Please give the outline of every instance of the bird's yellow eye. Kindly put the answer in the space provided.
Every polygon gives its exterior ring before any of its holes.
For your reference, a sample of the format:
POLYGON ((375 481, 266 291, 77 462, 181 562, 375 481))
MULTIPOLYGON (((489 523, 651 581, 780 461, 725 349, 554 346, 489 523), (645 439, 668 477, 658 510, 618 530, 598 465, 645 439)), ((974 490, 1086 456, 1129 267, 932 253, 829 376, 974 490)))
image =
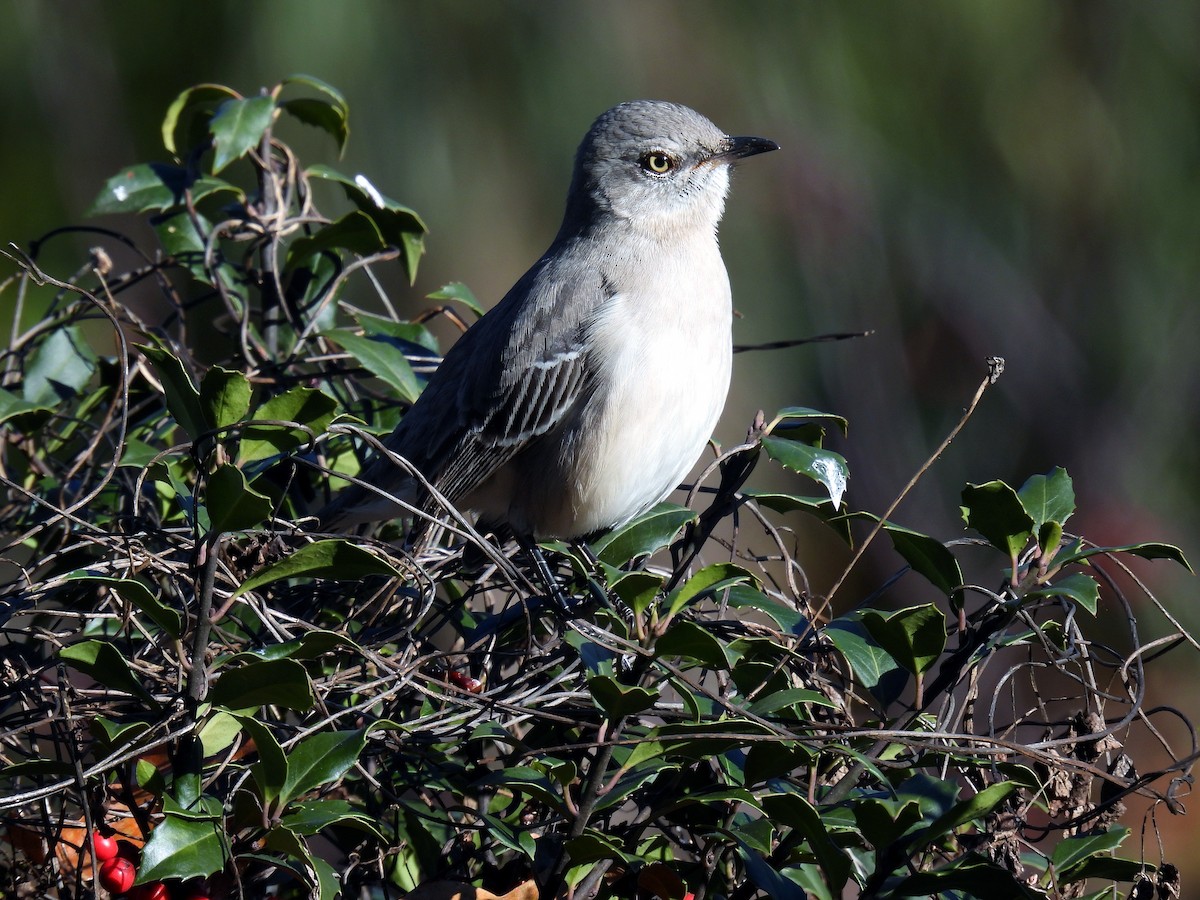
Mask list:
POLYGON ((655 174, 664 174, 670 170, 675 164, 674 159, 664 151, 656 150, 647 153, 643 156, 641 162, 644 169, 655 174))

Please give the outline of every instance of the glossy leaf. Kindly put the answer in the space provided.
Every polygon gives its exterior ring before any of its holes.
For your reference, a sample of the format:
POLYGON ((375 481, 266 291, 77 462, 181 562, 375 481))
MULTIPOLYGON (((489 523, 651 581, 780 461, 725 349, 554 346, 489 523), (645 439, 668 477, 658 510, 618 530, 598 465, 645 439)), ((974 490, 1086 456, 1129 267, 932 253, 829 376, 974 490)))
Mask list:
POLYGON ((895 896, 911 897, 934 896, 956 896, 969 897, 973 900, 1045 900, 1047 893, 1032 889, 1005 868, 974 853, 966 853, 948 865, 906 876, 896 887, 895 896))
POLYGON ((232 162, 258 146, 273 120, 276 108, 275 101, 271 96, 230 99, 221 104, 209 127, 212 134, 215 151, 212 170, 215 175, 232 162))
POLYGON ((623 575, 611 585, 610 589, 613 594, 637 614, 643 614, 659 595, 663 587, 665 578, 658 574, 642 571, 634 571, 623 575))
POLYGON ((320 732, 306 738, 288 751, 288 777, 281 793, 282 802, 288 802, 314 789, 337 781, 355 763, 366 744, 368 729, 351 731, 332 731, 320 732))
POLYGON ((73 668, 87 675, 103 686, 139 697, 157 707, 157 703, 134 674, 125 659, 113 644, 100 640, 87 640, 63 647, 58 656, 73 668))
POLYGON ((194 204, 211 195, 226 192, 241 198, 245 196, 240 188, 221 179, 209 176, 198 176, 194 171, 185 167, 159 163, 149 163, 129 166, 107 180, 87 212, 87 216, 128 213, 164 212, 184 205, 188 195, 194 204))
POLYGON ((340 107, 325 100, 314 98, 294 98, 281 103, 279 108, 304 124, 319 128, 332 136, 337 143, 339 155, 343 152, 349 136, 349 129, 344 104, 340 107))
POLYGON ((249 487, 243 473, 237 466, 225 464, 218 467, 208 478, 205 494, 205 502, 209 517, 209 527, 213 532, 222 533, 249 530, 263 523, 271 514, 273 507, 272 499, 249 487))
POLYGON ((1075 498, 1072 481, 1065 469, 1058 467, 1047 475, 1034 475, 1019 489, 1018 496, 1022 505, 1033 521, 1035 529, 1040 529, 1045 523, 1056 523, 1062 526, 1075 510, 1075 498))
POLYGON ((1065 838, 1056 845, 1051 857, 1051 863, 1056 872, 1063 872, 1081 864, 1089 858, 1110 853, 1119 848, 1131 831, 1126 826, 1115 825, 1104 832, 1076 837, 1065 838))
POLYGON ((902 666, 914 675, 924 673, 940 656, 946 643, 946 620, 942 612, 932 603, 901 610, 886 616, 873 610, 863 611, 862 620, 873 638, 885 650, 902 666))
POLYGON ((463 282, 450 282, 437 291, 427 294, 427 299, 443 301, 456 301, 465 305, 477 316, 482 316, 486 312, 483 306, 478 300, 470 289, 463 282))
POLYGON ((400 572, 390 564, 360 547, 341 539, 330 539, 304 545, 294 553, 261 569, 244 582, 235 593, 234 597, 281 579, 296 577, 309 577, 339 580, 357 580, 370 575, 385 575, 398 576, 400 572))
POLYGON ((1127 553, 1149 560, 1160 559, 1167 559, 1177 562, 1190 572, 1194 571, 1181 550, 1173 545, 1156 542, 1145 542, 1143 543, 1104 547, 1092 547, 1067 554, 1055 562, 1064 565, 1070 562, 1079 562, 1097 555, 1127 553))
POLYGON ((223 869, 229 858, 229 847, 220 821, 168 815, 153 830, 142 851, 137 884, 166 879, 185 879, 208 876, 223 869))
POLYGON ((732 587, 728 594, 728 604, 733 609, 757 609, 769 616, 778 626, 787 632, 798 634, 807 631, 810 626, 808 619, 799 610, 766 596, 762 591, 743 584, 732 587))
POLYGON ((835 619, 822 632, 847 661, 859 682, 866 688, 885 706, 898 698, 907 682, 907 674, 890 653, 880 647, 858 618, 852 616, 835 619))
POLYGON ((264 807, 270 807, 279 796, 287 781, 288 773, 288 764, 287 755, 270 729, 263 723, 252 716, 241 715, 236 717, 241 726, 253 741, 259 758, 251 767, 251 772, 258 787, 264 807))
POLYGON ((344 329, 336 329, 323 335, 338 344, 366 369, 393 387, 401 399, 410 403, 415 402, 421 391, 421 384, 398 342, 391 338, 381 335, 359 335, 344 329))
POLYGON ((762 800, 764 810, 774 821, 785 824, 804 836, 824 873, 834 894, 839 896, 850 875, 850 860, 832 838, 817 810, 802 797, 796 794, 777 794, 765 796, 762 800))
POLYGON ((800 422, 807 422, 813 420, 832 420, 845 435, 848 430, 848 420, 842 416, 806 407, 785 407, 777 412, 767 431, 771 433, 780 428, 785 429, 800 422))
POLYGON ((681 619, 674 622, 666 632, 655 642, 654 651, 657 657, 678 657, 712 669, 725 670, 729 668, 729 660, 725 650, 720 641, 698 624, 685 619, 681 619))
POLYGON ((963 584, 963 575, 957 558, 944 544, 931 537, 887 522, 883 527, 893 541, 893 546, 912 568, 948 596, 956 595, 963 584))
POLYGON ((717 592, 734 585, 749 583, 757 586, 757 578, 744 568, 734 563, 715 563, 706 566, 697 572, 683 584, 671 592, 667 599, 669 615, 674 615, 705 595, 717 592))
POLYGON ((384 839, 376 820, 366 811, 340 798, 334 798, 298 802, 291 804, 287 815, 282 818, 281 824, 297 834, 304 836, 311 836, 332 825, 342 825, 364 831, 380 839, 384 839))
POLYGON ((204 409, 205 418, 217 428, 226 428, 239 422, 245 417, 249 409, 251 394, 250 382, 242 372, 225 369, 219 366, 213 366, 203 377, 199 390, 201 405, 204 409))
POLYGON ((789 469, 813 479, 823 485, 828 493, 835 509, 840 507, 841 499, 846 489, 849 476, 849 469, 845 459, 837 453, 795 441, 772 436, 762 438, 762 447, 770 457, 789 469))
POLYGON ((200 400, 199 391, 177 357, 160 346, 140 345, 139 349, 150 361, 164 390, 168 412, 193 441, 213 427, 200 400))
POLYGON ((612 719, 618 719, 644 711, 652 707, 658 698, 658 693, 639 686, 629 687, 622 685, 610 676, 594 676, 588 680, 588 686, 597 705, 612 719))
POLYGON ((1076 572, 1062 578, 1056 579, 1053 583, 1030 592, 1029 596, 1051 597, 1058 596, 1064 597, 1073 601, 1093 615, 1097 612, 1099 597, 1099 586, 1095 578, 1089 575, 1076 572))
POLYGON ((252 710, 264 706, 279 706, 299 711, 305 711, 311 708, 315 700, 311 682, 303 666, 291 659, 261 661, 223 670, 213 685, 208 698, 213 705, 232 710, 252 710))
POLYGON ((283 425, 250 425, 243 430, 238 457, 244 465, 292 450, 324 432, 337 413, 338 405, 335 400, 319 390, 306 387, 295 387, 266 401, 254 411, 252 419, 258 421, 294 422, 307 427, 312 432, 283 425))
POLYGON ((962 493, 965 522, 993 545, 1014 559, 1026 545, 1034 528, 1034 521, 1024 507, 1015 491, 1002 481, 991 481, 981 485, 968 484, 962 493))
POLYGON ((0 388, 0 424, 23 414, 36 411, 41 412, 50 411, 54 409, 55 404, 49 400, 39 403, 25 400, 6 390, 0 388))
POLYGON ((22 399, 29 404, 52 407, 83 392, 91 382, 97 368, 97 357, 77 325, 55 328, 38 347, 27 364, 22 389, 22 399))
POLYGON ((367 179, 361 175, 351 178, 329 167, 322 165, 312 165, 306 171, 307 177, 330 180, 340 184, 348 197, 360 210, 372 218, 387 244, 403 250, 407 272, 411 283, 415 279, 418 263, 423 250, 423 239, 427 229, 424 224, 414 211, 384 195, 367 179))
POLYGON ((162 602, 147 585, 139 580, 97 575, 90 573, 85 569, 69 574, 68 580, 99 584, 108 587, 161 628, 171 637, 178 638, 181 634, 181 617, 179 613, 162 602))
POLYGON ((184 156, 209 138, 208 120, 219 105, 230 99, 240 97, 235 91, 222 85, 210 84, 201 84, 184 89, 170 104, 161 127, 161 131, 164 147, 175 156, 184 156))
POLYGON ((336 251, 345 250, 363 256, 379 252, 388 246, 374 220, 364 212, 355 210, 319 228, 311 234, 297 238, 288 248, 288 264, 292 265, 295 260, 323 251, 336 251))
POLYGON ((619 566, 639 557, 651 555, 669 545, 676 537, 685 524, 696 519, 696 513, 689 509, 667 503, 661 503, 656 507, 622 527, 594 541, 591 547, 601 561, 613 566, 619 566))

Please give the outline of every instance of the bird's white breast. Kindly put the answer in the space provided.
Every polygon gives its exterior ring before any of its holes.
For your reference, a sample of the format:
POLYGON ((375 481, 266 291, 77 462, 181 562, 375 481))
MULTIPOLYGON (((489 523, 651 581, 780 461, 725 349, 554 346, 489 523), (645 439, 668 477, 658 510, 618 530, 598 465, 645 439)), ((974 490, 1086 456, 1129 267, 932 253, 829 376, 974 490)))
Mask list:
POLYGON ((724 406, 731 377, 731 304, 728 278, 714 234, 706 233, 695 237, 692 245, 613 269, 614 296, 597 312, 590 331, 590 353, 596 354, 596 371, 604 373, 591 398, 568 424, 558 448, 559 457, 545 471, 547 486, 560 479, 558 498, 530 496, 530 502, 540 504, 538 536, 577 536, 621 524, 656 504, 680 483, 700 457, 724 406), (636 285, 622 278, 630 270, 639 273, 636 285))

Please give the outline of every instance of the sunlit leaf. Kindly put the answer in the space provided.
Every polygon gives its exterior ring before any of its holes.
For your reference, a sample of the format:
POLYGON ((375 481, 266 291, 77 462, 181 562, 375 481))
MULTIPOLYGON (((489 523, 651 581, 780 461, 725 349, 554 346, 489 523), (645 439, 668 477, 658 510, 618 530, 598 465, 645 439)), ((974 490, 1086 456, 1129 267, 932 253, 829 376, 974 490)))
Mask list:
POLYGON ((356 580, 371 575, 399 575, 399 571, 382 559, 350 542, 340 539, 328 539, 304 545, 294 553, 261 569, 244 582, 234 594, 234 597, 281 579, 296 577, 309 577, 339 580, 356 580))
POLYGON ((212 170, 214 174, 259 145, 266 131, 272 123, 276 109, 275 99, 268 96, 248 98, 230 99, 222 103, 210 123, 215 151, 212 170))

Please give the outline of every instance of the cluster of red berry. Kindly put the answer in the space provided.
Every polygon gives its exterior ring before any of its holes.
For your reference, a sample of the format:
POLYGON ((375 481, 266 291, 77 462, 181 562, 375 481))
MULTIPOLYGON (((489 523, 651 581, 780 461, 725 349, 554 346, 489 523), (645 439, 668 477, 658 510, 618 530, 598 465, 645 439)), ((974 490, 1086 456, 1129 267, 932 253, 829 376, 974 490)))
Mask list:
POLYGON ((99 867, 98 874, 99 882, 104 889, 127 900, 210 900, 210 895, 204 885, 191 885, 180 891, 173 891, 161 880, 133 887, 138 875, 137 862, 139 851, 130 842, 117 840, 114 835, 97 832, 93 836, 93 855, 99 867))

